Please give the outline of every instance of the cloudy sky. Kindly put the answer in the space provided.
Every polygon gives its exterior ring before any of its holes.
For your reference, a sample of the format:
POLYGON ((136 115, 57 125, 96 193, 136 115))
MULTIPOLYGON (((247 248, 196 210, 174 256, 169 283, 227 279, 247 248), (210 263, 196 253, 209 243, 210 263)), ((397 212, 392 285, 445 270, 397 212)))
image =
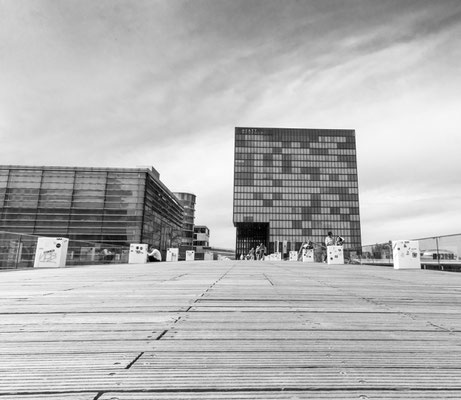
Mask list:
POLYGON ((211 245, 232 248, 236 242, 232 221, 233 150, 234 126, 249 126, 356 129, 363 245, 400 238, 417 238, 461 232, 461 1, 455 0, 151 0, 0 0, 0 164, 129 167, 153 165, 160 173, 161 179, 172 191, 194 192, 197 196, 196 223, 211 227, 211 245))

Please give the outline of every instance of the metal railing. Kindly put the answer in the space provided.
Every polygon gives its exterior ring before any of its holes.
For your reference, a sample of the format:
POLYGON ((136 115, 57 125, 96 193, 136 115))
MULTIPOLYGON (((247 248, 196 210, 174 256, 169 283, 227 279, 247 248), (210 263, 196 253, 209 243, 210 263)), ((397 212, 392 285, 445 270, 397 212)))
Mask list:
MULTIPOLYGON (((461 271, 461 234, 448 235, 416 239, 411 239, 419 242, 421 265, 423 269, 434 269, 448 271, 461 271)), ((349 263, 356 264, 370 264, 388 266, 393 266, 392 242, 380 243, 372 245, 362 246, 360 249, 350 250, 347 258, 349 263)))
MULTIPOLYGON (((421 265, 423 269, 434 269, 448 271, 461 271, 461 234, 455 234, 428 238, 414 239, 419 242, 421 265)), ((108 244, 73 240, 69 240, 66 262, 66 266, 109 264, 128 264, 129 246, 116 246, 108 244), (107 256, 103 254, 103 249, 108 249, 111 254, 107 256)), ((0 231, 0 270, 33 268, 38 238, 37 236, 0 231)), ((393 266, 392 242, 386 242, 372 245, 367 245, 357 249, 344 249, 345 262, 351 264, 369 264, 387 266, 393 266)), ((324 252, 321 246, 314 246, 315 261, 320 262, 324 259, 324 252)))
MULTIPOLYGON (((73 240, 69 240, 66 261, 66 266, 87 265, 107 264, 111 263, 118 264, 128 263, 129 246, 116 246, 109 244, 73 240), (111 254, 107 255, 103 255, 103 249, 108 249, 111 254)), ((0 231, 0 270, 9 269, 15 269, 32 268, 34 265, 35 255, 39 236, 37 236, 0 231)))

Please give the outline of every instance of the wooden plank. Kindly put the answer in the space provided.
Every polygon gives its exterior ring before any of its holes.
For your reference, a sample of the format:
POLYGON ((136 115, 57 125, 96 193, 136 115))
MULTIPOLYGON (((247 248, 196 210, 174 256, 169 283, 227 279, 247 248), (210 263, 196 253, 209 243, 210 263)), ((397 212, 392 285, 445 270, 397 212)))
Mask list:
POLYGON ((211 399, 216 400, 290 400, 297 399, 301 400, 324 399, 349 400, 349 399, 360 400, 394 400, 398 399, 435 400, 444 399, 459 400, 461 397, 461 391, 413 391, 407 390, 387 391, 360 390, 344 391, 340 390, 336 391, 324 391, 320 390, 310 391, 295 391, 283 390, 285 391, 263 392, 239 392, 235 393, 223 392, 175 393, 109 393, 102 396, 99 400, 203 400, 211 399))
POLYGON ((99 393, 95 392, 93 393, 63 393, 55 394, 51 393, 37 394, 29 394, 11 395, 1 396, 1 400, 94 400, 99 393))
POLYGON ((323 264, 240 262, 181 262, 146 265, 81 267, 57 270, 12 271, 0 275, 0 399, 64 399, 69 400, 108 399, 266 399, 317 398, 334 399, 461 398, 461 275, 429 271, 399 271, 373 266, 328 266, 323 264))

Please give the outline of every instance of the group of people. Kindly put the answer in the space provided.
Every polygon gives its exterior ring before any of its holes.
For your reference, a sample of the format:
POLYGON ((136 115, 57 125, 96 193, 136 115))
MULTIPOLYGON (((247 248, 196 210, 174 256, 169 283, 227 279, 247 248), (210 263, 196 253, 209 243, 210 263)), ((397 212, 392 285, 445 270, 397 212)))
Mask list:
MULTIPOLYGON (((330 231, 329 231, 325 239, 325 250, 327 249, 328 246, 334 246, 334 245, 338 246, 342 246, 344 243, 344 238, 338 235, 339 236, 334 236, 332 232, 330 231)), ((323 263, 327 262, 328 255, 326 250, 324 256, 324 258, 323 263)))
MULTIPOLYGON (((302 258, 303 251, 313 249, 315 245, 321 246, 325 250, 328 246, 337 245, 343 245, 345 239, 340 236, 334 236, 332 232, 329 231, 324 241, 324 246, 313 242, 309 240, 307 242, 303 242, 298 252, 298 259, 302 258)), ((247 255, 241 254, 240 260, 264 260, 266 255, 267 250, 266 246, 262 242, 258 245, 250 249, 247 255)), ((148 251, 148 262, 157 262, 162 261, 162 257, 160 251, 156 249, 151 246, 148 251)), ((327 255, 325 251, 324 261, 328 260, 327 259, 327 255)))
POLYGON ((334 236, 332 232, 330 231, 329 231, 325 239, 325 246, 337 245, 339 246, 343 245, 344 241, 344 238, 340 236, 334 236))
MULTIPOLYGON (((328 260, 327 259, 327 253, 326 251, 328 246, 336 245, 340 246, 344 244, 344 238, 338 235, 334 236, 330 230, 325 238, 324 244, 319 243, 315 243, 309 240, 302 243, 299 249, 298 254, 298 260, 302 258, 303 252, 306 250, 312 250, 316 246, 317 246, 323 249, 324 257, 324 261, 328 260)), ((240 260, 264 260, 267 250, 266 246, 262 242, 258 246, 252 247, 246 255, 242 254, 240 256, 240 260)))
POLYGON ((267 250, 266 246, 262 243, 261 243, 255 247, 254 248, 253 246, 245 257, 242 253, 239 259, 244 260, 264 260, 267 250))
MULTIPOLYGON (((344 238, 338 235, 336 236, 335 237, 331 231, 329 231, 326 236, 324 241, 324 245, 312 242, 309 239, 307 242, 303 242, 298 252, 298 259, 302 257, 303 251, 306 250, 314 249, 315 244, 316 245, 320 247, 324 250, 326 251, 329 245, 330 246, 334 245, 341 246, 344 244, 344 238)), ((325 252, 324 251, 325 255, 324 259, 326 260, 326 252, 325 252)))
POLYGON ((302 258, 304 251, 313 249, 314 247, 314 243, 309 240, 307 242, 303 242, 298 252, 298 260, 302 260, 302 258))

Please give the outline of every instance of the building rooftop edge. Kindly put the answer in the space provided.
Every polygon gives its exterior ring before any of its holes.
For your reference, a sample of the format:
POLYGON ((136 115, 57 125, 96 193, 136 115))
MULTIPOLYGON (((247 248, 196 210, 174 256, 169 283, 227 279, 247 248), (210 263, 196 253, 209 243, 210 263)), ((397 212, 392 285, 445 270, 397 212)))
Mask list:
POLYGON ((5 165, 0 165, 0 169, 14 169, 37 170, 37 169, 44 170, 52 170, 56 171, 60 170, 67 171, 76 171, 101 172, 105 171, 116 172, 146 173, 159 183, 164 190, 171 196, 172 196, 172 200, 176 202, 183 209, 176 197, 173 193, 161 180, 158 172, 153 166, 149 167, 90 167, 68 166, 54 166, 38 165, 34 166, 30 165, 5 165))
POLYGON ((355 129, 345 128, 311 128, 289 127, 272 127, 250 126, 235 126, 235 129, 256 129, 277 130, 285 130, 318 131, 323 131, 327 132, 340 131, 355 132, 355 129))
POLYGON ((196 197, 198 196, 194 193, 190 192, 179 191, 175 190, 171 192, 174 194, 187 194, 192 195, 196 197))
POLYGON ((12 165, 5 164, 1 164, 0 168, 21 169, 41 169, 64 170, 74 170, 97 171, 119 171, 140 172, 144 172, 148 171, 152 172, 152 168, 156 172, 157 172, 154 167, 91 167, 69 166, 59 166, 37 165, 18 165, 10 164, 12 165))

